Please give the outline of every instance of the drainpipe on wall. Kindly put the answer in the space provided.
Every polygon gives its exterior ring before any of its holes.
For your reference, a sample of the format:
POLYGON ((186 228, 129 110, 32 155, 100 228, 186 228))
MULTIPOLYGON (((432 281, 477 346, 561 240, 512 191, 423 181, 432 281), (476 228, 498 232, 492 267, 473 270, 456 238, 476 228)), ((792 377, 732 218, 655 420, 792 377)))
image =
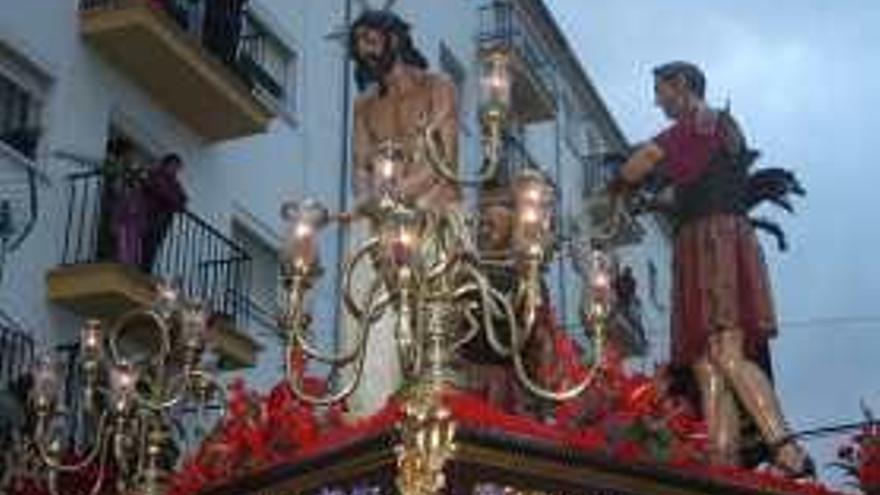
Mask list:
MULTIPOLYGON (((563 103, 559 69, 554 61, 553 72, 553 80, 556 104, 556 115, 554 127, 555 180, 560 193, 557 200, 559 227, 560 231, 567 234, 568 226, 567 212, 564 211, 565 203, 563 184, 562 157, 562 134, 565 130, 562 123, 563 113, 563 103)), ((567 259, 567 245, 559 255, 557 260, 558 268, 558 288, 560 296, 558 310, 562 322, 567 321, 568 313, 567 290, 568 286, 565 267, 567 259)))
MULTIPOLYGON (((348 43, 346 38, 344 44, 341 107, 341 115, 340 134, 341 138, 340 147, 340 171, 337 201, 339 211, 347 211, 349 207, 349 181, 351 174, 351 135, 351 91, 352 87, 351 66, 351 60, 348 53, 348 43)), ((336 293, 341 294, 342 273, 341 266, 346 253, 347 233, 346 229, 339 229, 336 239, 337 243, 336 247, 338 264, 335 283, 336 293)), ((334 310, 333 347, 337 353, 341 351, 343 336, 341 335, 342 329, 342 311, 341 304, 337 304, 334 310)), ((344 20, 346 33, 352 22, 352 0, 344 0, 344 20)))

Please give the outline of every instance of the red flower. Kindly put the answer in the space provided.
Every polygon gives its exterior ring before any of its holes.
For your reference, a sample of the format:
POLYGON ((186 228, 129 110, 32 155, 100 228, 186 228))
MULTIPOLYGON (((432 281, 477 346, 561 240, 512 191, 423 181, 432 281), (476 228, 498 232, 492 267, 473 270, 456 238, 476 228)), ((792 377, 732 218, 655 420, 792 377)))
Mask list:
POLYGON ((591 427, 585 428, 566 437, 565 442, 571 446, 582 450, 595 451, 601 450, 607 448, 607 441, 605 432, 598 428, 591 427))
POLYGON ((627 440, 621 442, 613 448, 612 455, 616 458, 629 462, 634 461, 638 461, 646 458, 646 453, 642 445, 633 441, 627 440))

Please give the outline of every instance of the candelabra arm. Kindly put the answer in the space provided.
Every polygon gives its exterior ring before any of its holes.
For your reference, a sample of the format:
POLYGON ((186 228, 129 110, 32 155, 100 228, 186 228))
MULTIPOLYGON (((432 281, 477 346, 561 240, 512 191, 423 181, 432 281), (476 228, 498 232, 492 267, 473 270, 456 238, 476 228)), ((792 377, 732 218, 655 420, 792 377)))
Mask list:
POLYGON ((523 385, 533 394, 544 399, 560 402, 570 400, 578 396, 593 384, 599 375, 602 362, 602 355, 604 347, 604 322, 597 322, 594 344, 596 352, 593 364, 587 371, 586 376, 579 382, 569 388, 558 391, 550 390, 540 385, 530 375, 525 365, 522 352, 526 343, 520 341, 521 335, 520 329, 514 327, 512 321, 511 330, 512 345, 514 349, 513 358, 515 373, 523 385))
POLYGON ((354 272, 359 264, 365 260, 368 260, 368 256, 374 252, 379 243, 379 238, 373 237, 367 241, 357 250, 355 254, 348 259, 343 268, 342 291, 343 302, 347 310, 354 318, 359 320, 363 318, 364 310, 358 303, 354 296, 355 292, 351 286, 354 276, 354 272))
POLYGON ((608 219, 605 224, 596 229, 592 236, 594 243, 603 244, 611 241, 618 236, 627 216, 626 209, 624 205, 624 198, 619 195, 611 195, 609 198, 609 207, 610 211, 608 219))
POLYGON ((456 298, 464 297, 467 292, 477 291, 480 297, 480 303, 482 307, 482 324, 489 344, 493 351, 501 357, 509 357, 512 352, 511 348, 502 344, 495 327, 493 316, 502 316, 515 325, 516 317, 515 312, 507 300, 505 295, 493 287, 486 277, 474 265, 466 265, 466 271, 473 279, 473 283, 465 285, 456 292, 456 298), (497 306, 501 307, 500 315, 497 306))
POLYGON ((374 296, 373 309, 370 313, 364 313, 360 319, 356 319, 357 336, 355 344, 346 354, 332 356, 321 352, 307 340, 307 333, 305 327, 298 327, 289 330, 288 337, 309 358, 327 364, 335 366, 345 366, 356 360, 362 346, 368 335, 362 331, 363 326, 360 322, 365 319, 367 327, 374 322, 390 305, 393 297, 386 291, 380 287, 378 296, 374 296))
POLYGON ((450 344, 450 353, 454 355, 469 342, 476 338, 479 333, 481 326, 480 321, 474 316, 472 312, 468 310, 463 310, 462 315, 468 326, 468 330, 463 336, 450 344))
POLYGON ((439 259, 426 269, 424 279, 426 285, 431 285, 448 277, 462 262, 469 263, 467 247, 463 251, 461 247, 470 244, 459 225, 451 218, 455 215, 449 215, 445 224, 438 222, 428 226, 425 230, 432 233, 441 254, 439 259))
POLYGON ((573 399, 583 393, 586 389, 592 385, 597 375, 595 367, 590 370, 582 381, 571 387, 560 391, 554 391, 544 388, 529 376, 529 373, 524 364, 522 354, 518 352, 513 354, 514 367, 518 378, 525 387, 533 394, 544 399, 558 402, 562 402, 573 399))
MULTIPOLYGON (((227 400, 227 395, 224 385, 216 378, 211 374, 200 369, 193 369, 188 371, 185 375, 186 387, 196 386, 195 390, 201 393, 205 393, 209 388, 213 388, 220 396, 218 401, 221 411, 221 415, 225 415, 227 400)), ((208 394, 197 397, 198 402, 202 405, 208 405, 210 396, 208 394)))
POLYGON ((132 391, 132 398, 137 404, 147 410, 155 412, 167 410, 172 408, 183 401, 184 397, 185 380, 174 380, 170 381, 177 389, 166 398, 163 392, 157 393, 158 399, 147 397, 137 391, 132 391))
POLYGON ((469 301, 465 298, 470 294, 479 291, 480 287, 477 283, 466 283, 453 292, 452 300, 459 304, 460 311, 467 324, 467 331, 462 335, 450 343, 450 352, 454 354, 470 341, 477 337, 482 327, 483 322, 474 314, 474 309, 479 309, 481 305, 474 301, 469 301), (463 299, 465 301, 458 302, 463 299))
POLYGON ((450 272, 454 266, 453 259, 449 257, 445 257, 440 260, 427 269, 425 279, 426 284, 430 284, 439 280, 450 272))
POLYGON ((312 405, 325 406, 340 402, 352 394, 359 384, 362 378, 366 354, 366 345, 369 335, 371 320, 382 312, 387 304, 380 305, 373 303, 383 283, 380 279, 376 279, 371 286, 367 299, 366 311, 358 321, 362 338, 358 341, 359 346, 353 350, 356 356, 354 374, 351 380, 336 393, 324 396, 308 393, 297 378, 296 364, 294 360, 299 348, 297 338, 292 339, 285 348, 285 375, 289 385, 297 398, 312 405))
POLYGON ((70 464, 66 464, 56 458, 51 452, 47 452, 47 447, 44 443, 44 425, 39 424, 37 434, 34 441, 36 452, 42 462, 52 470, 65 473, 70 473, 78 471, 93 463, 101 454, 106 448, 105 442, 108 435, 107 429, 108 413, 103 413, 99 422, 97 432, 97 439, 83 459, 75 463, 70 464))
POLYGON ((501 117, 496 116, 491 118, 486 119, 485 124, 487 130, 485 138, 486 155, 486 164, 484 168, 483 176, 486 180, 490 179, 496 175, 500 165, 501 159, 501 150, 503 138, 503 131, 504 125, 501 117))
POLYGON ((541 302, 541 281, 540 276, 541 266, 540 257, 535 256, 522 261, 525 265, 524 272, 520 277, 516 295, 516 306, 521 315, 518 319, 520 323, 520 328, 523 333, 519 341, 519 345, 511 339, 514 355, 522 351, 521 346, 525 346, 530 339, 537 322, 537 312, 541 302))
MULTIPOLYGON (((552 401, 561 402, 573 399, 581 394, 594 383, 595 379, 599 375, 598 370, 601 360, 597 359, 584 378, 579 382, 569 388, 558 391, 550 390, 542 386, 530 376, 524 362, 522 350, 524 343, 519 342, 520 334, 519 329, 511 328, 512 344, 515 350, 513 353, 513 360, 515 372, 521 383, 533 394, 541 398, 552 401)), ((599 341, 597 338, 597 346, 599 341)))
MULTIPOLYGON (((104 467, 105 463, 102 462, 102 466, 98 470, 98 475, 95 481, 92 485, 89 491, 89 495, 99 495, 104 487, 104 483, 106 476, 104 467)), ((58 482, 58 470, 51 470, 47 477, 47 484, 51 495, 65 495, 63 492, 59 491, 58 482)))
MULTIPOLYGON (((307 318, 302 314, 303 302, 308 282, 304 275, 293 275, 291 279, 287 306, 287 310, 292 313, 285 321, 287 337, 309 357, 324 363, 339 366, 347 365, 356 359, 366 337, 363 332, 358 331, 355 344, 350 351, 337 354, 330 354, 322 351, 307 338, 307 318)), ((368 257, 378 244, 378 239, 371 239, 360 248, 345 264, 342 283, 343 291, 343 301, 348 312, 357 321, 363 320, 365 316, 364 310, 354 297, 354 291, 351 286, 354 269, 368 257)), ((380 303, 385 301, 384 297, 379 299, 380 303)))
POLYGON ((459 185, 480 185, 493 178, 497 173, 499 162, 500 135, 501 131, 500 126, 491 126, 488 137, 490 150, 495 150, 488 153, 486 162, 475 178, 469 179, 462 178, 457 171, 457 161, 444 155, 442 143, 437 142, 435 126, 425 125, 422 131, 421 142, 425 158, 434 171, 444 179, 459 185))

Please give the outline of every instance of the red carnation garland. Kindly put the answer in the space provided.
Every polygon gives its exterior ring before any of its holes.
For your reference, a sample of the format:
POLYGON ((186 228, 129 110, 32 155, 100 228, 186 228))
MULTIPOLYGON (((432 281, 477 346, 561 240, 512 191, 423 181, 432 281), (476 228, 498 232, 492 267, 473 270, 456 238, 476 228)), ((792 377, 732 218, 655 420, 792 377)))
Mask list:
MULTIPOLYGON (((349 423, 343 421, 344 405, 340 404, 318 410, 313 406, 297 398, 286 381, 275 386, 266 397, 247 389, 240 379, 230 386, 228 413, 194 455, 187 459, 171 481, 168 495, 189 495, 199 493, 211 486, 218 485, 284 463, 292 463, 388 429, 401 419, 401 408, 393 401, 375 415, 349 423)), ((326 393, 326 382, 306 375, 302 384, 307 393, 317 395, 326 393)), ((298 352, 292 359, 293 366, 301 372, 304 368, 304 362, 298 352)))
MULTIPOLYGON (((526 437, 581 451, 605 455, 631 463, 662 465, 703 478, 708 476, 717 480, 755 489, 772 489, 780 492, 827 495, 835 493, 818 484, 797 482, 770 474, 735 467, 711 466, 707 462, 704 425, 685 403, 666 394, 663 376, 627 375, 620 358, 611 351, 598 369, 603 376, 579 398, 559 405, 549 422, 500 410, 481 397, 463 392, 448 392, 443 399, 458 422, 471 427, 526 437)), ((341 409, 337 407, 319 411, 296 398, 285 382, 277 386, 265 398, 246 390, 240 382, 232 387, 229 409, 230 414, 174 478, 169 495, 193 495, 212 485, 220 484, 283 463, 291 463, 388 430, 403 418, 402 407, 392 399, 379 413, 352 423, 343 422, 341 409)), ((565 388, 584 379, 592 371, 581 362, 581 351, 576 343, 556 325, 551 308, 542 308, 539 321, 551 333, 556 354, 554 362, 538 370, 539 380, 558 389, 565 388)), ((306 378, 303 385, 311 393, 323 393, 325 384, 315 378, 306 378)), ((302 371, 304 363, 294 358, 294 364, 302 371)))

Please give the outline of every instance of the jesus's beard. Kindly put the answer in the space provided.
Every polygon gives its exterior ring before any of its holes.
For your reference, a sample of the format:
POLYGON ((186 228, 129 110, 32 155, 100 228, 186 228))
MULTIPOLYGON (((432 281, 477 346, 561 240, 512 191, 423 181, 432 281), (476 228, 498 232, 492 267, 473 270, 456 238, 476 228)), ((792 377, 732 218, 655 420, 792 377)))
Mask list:
POLYGON ((398 55, 396 51, 392 50, 387 50, 381 55, 376 56, 372 55, 364 56, 362 60, 363 67, 365 68, 370 79, 377 82, 380 86, 381 92, 385 93, 385 78, 392 69, 398 59, 398 55))

